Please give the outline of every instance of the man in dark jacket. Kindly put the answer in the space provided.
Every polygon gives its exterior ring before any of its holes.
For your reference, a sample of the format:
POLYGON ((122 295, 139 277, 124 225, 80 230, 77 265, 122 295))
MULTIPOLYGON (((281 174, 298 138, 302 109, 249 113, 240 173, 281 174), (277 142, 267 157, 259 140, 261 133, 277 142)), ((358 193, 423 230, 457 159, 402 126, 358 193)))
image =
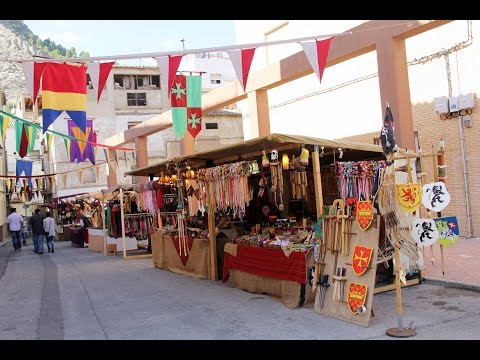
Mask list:
POLYGON ((36 209, 34 215, 30 219, 29 225, 31 226, 33 239, 34 248, 34 252, 39 254, 43 254, 44 245, 44 231, 43 224, 44 216, 40 214, 40 209, 36 209))

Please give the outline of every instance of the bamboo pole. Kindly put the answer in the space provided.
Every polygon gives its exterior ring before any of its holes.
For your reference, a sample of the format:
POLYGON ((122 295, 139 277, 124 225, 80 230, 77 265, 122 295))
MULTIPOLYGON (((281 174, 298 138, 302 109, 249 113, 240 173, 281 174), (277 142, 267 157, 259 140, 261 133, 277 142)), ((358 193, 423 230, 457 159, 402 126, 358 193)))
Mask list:
POLYGON ((125 260, 126 256, 126 244, 125 233, 124 214, 124 195, 123 188, 120 188, 120 199, 121 219, 121 229, 122 233, 123 253, 123 257, 125 260))

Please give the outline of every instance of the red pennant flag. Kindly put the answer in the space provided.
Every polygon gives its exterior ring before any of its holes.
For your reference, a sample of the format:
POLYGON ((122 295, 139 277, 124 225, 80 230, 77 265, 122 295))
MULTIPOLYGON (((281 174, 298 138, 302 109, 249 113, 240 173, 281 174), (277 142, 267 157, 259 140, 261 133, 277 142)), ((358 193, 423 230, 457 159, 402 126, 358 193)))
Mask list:
POLYGON ((190 134, 195 138, 201 130, 202 128, 201 121, 202 113, 202 109, 200 108, 195 108, 187 107, 187 129, 190 134))
POLYGON ((22 158, 26 156, 28 151, 28 145, 29 143, 27 134, 25 124, 23 124, 22 129, 20 144, 19 149, 19 156, 22 158))
POLYGON ((105 85, 110 72, 115 62, 97 63, 99 62, 89 62, 88 65, 88 72, 93 85, 94 89, 97 89, 97 104, 99 101, 100 97, 105 85))
POLYGON ((306 55, 309 62, 316 74, 320 82, 321 82, 327 59, 331 41, 333 37, 328 39, 322 40, 318 40, 303 42, 300 43, 306 55))
POLYGON ((168 95, 170 95, 171 87, 175 78, 177 70, 184 55, 172 56, 168 56, 160 57, 156 58, 158 66, 160 70, 160 81, 161 89, 168 89, 168 95))
POLYGON ((230 59, 234 67, 235 72, 240 83, 245 92, 246 86, 251 65, 254 55, 256 48, 250 48, 246 49, 238 49, 227 51, 230 59))
POLYGON ((26 82, 27 87, 31 96, 32 96, 33 104, 35 104, 39 89, 40 89, 40 79, 47 64, 48 63, 43 63, 23 62, 22 65, 26 82))

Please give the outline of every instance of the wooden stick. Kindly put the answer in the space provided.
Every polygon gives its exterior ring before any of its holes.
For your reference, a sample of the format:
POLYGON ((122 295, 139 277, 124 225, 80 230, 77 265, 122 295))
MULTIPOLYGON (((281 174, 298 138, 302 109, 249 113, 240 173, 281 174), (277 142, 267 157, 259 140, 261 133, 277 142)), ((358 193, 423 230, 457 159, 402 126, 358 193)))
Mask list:
POLYGON ((395 268, 395 272, 396 294, 396 302, 397 302, 396 306, 397 312, 398 328, 399 330, 403 330, 403 316, 402 299, 401 290, 400 269, 401 267, 399 250, 397 246, 394 246, 395 268))
MULTIPOLYGON (((440 154, 437 154, 437 156, 433 158, 434 174, 434 181, 437 182, 439 181, 438 162, 438 156, 440 156, 440 154)), ((439 243, 440 247, 441 259, 441 264, 442 274, 445 275, 444 268, 444 256, 443 245, 439 243)), ((437 216, 439 217, 443 216, 441 214, 441 212, 437 212, 437 216)), ((445 183, 445 179, 441 179, 443 180, 441 181, 445 183)), ((432 153, 433 151, 433 146, 432 148, 432 153)))

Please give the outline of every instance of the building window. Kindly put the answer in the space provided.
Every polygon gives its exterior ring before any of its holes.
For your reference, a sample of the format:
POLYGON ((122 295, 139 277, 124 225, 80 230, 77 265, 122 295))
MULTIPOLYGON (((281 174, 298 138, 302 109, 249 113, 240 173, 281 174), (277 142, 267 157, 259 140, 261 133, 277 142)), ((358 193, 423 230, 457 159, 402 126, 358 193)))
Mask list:
POLYGON ((152 86, 152 87, 160 89, 160 76, 158 75, 156 76, 150 76, 150 83, 152 86))
POLYGON ((132 128, 133 127, 142 123, 141 121, 131 121, 133 122, 128 122, 128 129, 132 128))
POLYGON ((124 88, 124 76, 122 75, 114 75, 114 84, 117 89, 117 87, 124 88))
POLYGON ((25 108, 25 112, 33 112, 33 102, 31 98, 24 98, 25 108))
POLYGON ((87 89, 92 89, 94 88, 93 85, 90 75, 90 74, 87 73, 87 89))
POLYGON ((211 84, 221 84, 221 74, 210 74, 210 78, 211 84))
POLYGON ((206 129, 218 129, 218 123, 206 123, 205 126, 206 129))
POLYGON ((146 106, 146 93, 127 93, 127 105, 130 106, 146 106))

